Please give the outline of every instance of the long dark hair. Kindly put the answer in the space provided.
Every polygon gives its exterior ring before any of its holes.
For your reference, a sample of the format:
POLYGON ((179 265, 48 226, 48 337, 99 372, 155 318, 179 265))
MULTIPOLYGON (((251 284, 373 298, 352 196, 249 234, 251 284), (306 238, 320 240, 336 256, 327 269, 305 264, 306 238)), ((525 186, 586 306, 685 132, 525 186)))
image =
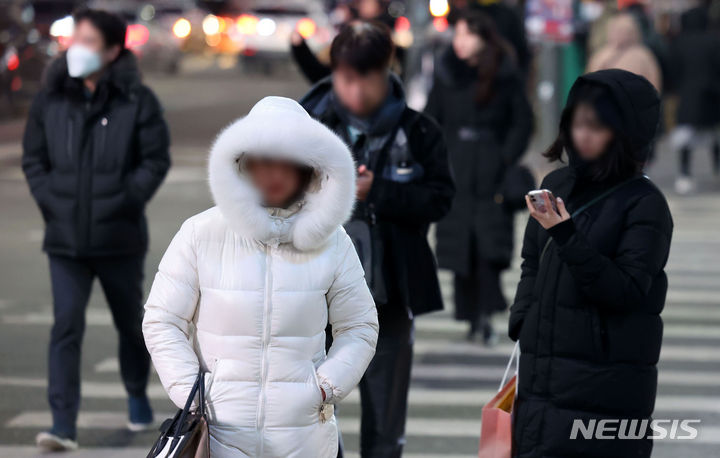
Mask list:
POLYGON ((477 85, 475 101, 480 104, 484 104, 492 98, 494 85, 498 71, 504 59, 515 59, 514 52, 511 46, 500 35, 494 22, 488 15, 476 10, 469 9, 460 12, 455 22, 464 21, 471 33, 480 37, 483 41, 484 45, 478 56, 477 85))
MULTIPOLYGON (((644 164, 633 159, 632 154, 632 146, 628 138, 614 127, 604 124, 613 131, 613 137, 604 154, 596 161, 589 165, 588 175, 592 181, 623 180, 632 177, 641 171, 644 164)), ((598 99, 602 97, 609 97, 608 92, 599 86, 589 85, 575 93, 562 112, 558 137, 542 155, 552 161, 563 161, 563 151, 569 156, 572 164, 572 156, 577 154, 574 150, 571 134, 571 126, 573 117, 577 107, 581 104, 596 108, 598 99)))

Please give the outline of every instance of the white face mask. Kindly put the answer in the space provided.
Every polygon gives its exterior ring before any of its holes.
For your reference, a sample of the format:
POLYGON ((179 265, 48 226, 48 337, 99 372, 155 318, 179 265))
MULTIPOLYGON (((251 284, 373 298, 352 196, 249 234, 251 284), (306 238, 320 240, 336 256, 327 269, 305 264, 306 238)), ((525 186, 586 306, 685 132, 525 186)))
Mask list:
POLYGON ((100 54, 81 44, 73 44, 67 51, 66 57, 69 75, 74 78, 85 78, 101 69, 102 65, 100 54))

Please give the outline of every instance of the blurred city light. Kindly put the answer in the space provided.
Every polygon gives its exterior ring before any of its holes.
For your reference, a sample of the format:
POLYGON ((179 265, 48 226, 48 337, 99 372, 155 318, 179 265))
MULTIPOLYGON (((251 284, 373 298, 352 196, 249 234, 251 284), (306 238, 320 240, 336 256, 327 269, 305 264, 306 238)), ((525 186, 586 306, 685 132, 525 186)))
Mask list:
POLYGON ((220 33, 220 20, 214 15, 210 14, 205 17, 202 23, 203 32, 207 35, 214 35, 220 33))
POLYGON ((251 35, 256 33, 259 20, 258 18, 252 15, 247 14, 243 14, 236 20, 236 27, 239 33, 247 35, 251 35))
POLYGON ((313 36, 317 32, 317 27, 315 23, 312 19, 308 18, 301 18, 297 23, 296 28, 298 32, 303 38, 307 39, 313 36))
POLYGON ((144 25, 140 24, 131 24, 127 26, 125 46, 130 49, 134 49, 139 47, 143 45, 148 42, 149 36, 149 30, 144 25))
POLYGON ((429 8, 430 12, 434 17, 438 17, 445 16, 449 13, 449 8, 450 10, 449 4, 447 0, 430 0, 429 4, 429 8))
POLYGON ((68 37, 72 36, 74 26, 74 22, 73 17, 69 15, 55 21, 51 24, 50 31, 50 35, 54 37, 68 37))
POLYGON ((174 35, 179 38, 185 38, 190 35, 191 29, 191 25, 188 20, 184 18, 179 18, 174 24, 172 30, 174 35))
POLYGON ((433 25, 435 29, 439 32, 444 32, 448 29, 449 25, 448 21, 446 17, 437 17, 433 19, 433 25))
POLYGON ((263 36, 270 36, 275 32, 276 28, 276 24, 274 20, 270 18, 264 18, 259 20, 257 24, 257 31, 258 35, 263 36))

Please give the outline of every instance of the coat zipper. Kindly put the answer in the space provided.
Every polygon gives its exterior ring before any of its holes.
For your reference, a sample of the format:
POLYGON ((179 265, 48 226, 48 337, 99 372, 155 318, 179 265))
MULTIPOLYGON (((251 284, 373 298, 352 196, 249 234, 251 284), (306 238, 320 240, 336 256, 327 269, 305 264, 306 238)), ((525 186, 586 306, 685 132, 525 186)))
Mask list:
POLYGON ((256 425, 258 431, 259 449, 258 456, 263 456, 264 436, 265 406, 266 402, 266 388, 268 368, 269 364, 267 360, 271 329, 272 307, 272 272, 271 274, 273 246, 266 244, 266 269, 265 290, 264 311, 261 373, 260 390, 257 414, 256 425))
POLYGON ((72 119, 68 119, 67 132, 67 151, 68 159, 72 160, 73 131, 73 126, 72 119))

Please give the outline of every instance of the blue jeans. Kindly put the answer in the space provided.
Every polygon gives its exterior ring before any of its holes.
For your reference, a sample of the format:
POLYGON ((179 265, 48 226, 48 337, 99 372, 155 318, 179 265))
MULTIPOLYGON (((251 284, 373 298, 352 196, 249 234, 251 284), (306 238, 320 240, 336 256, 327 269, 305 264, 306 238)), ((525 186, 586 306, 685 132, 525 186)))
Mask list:
POLYGON ((142 336, 143 296, 142 284, 143 278, 144 255, 83 258, 74 258, 50 255, 49 260, 54 308, 54 318, 49 347, 49 373, 48 396, 53 418, 53 432, 62 436, 74 439, 76 435, 76 424, 80 401, 81 365, 81 346, 85 328, 85 315, 94 277, 98 278, 110 308, 115 326, 119 334, 119 352, 120 370, 125 388, 130 396, 145 396, 150 367, 150 359, 142 336))

